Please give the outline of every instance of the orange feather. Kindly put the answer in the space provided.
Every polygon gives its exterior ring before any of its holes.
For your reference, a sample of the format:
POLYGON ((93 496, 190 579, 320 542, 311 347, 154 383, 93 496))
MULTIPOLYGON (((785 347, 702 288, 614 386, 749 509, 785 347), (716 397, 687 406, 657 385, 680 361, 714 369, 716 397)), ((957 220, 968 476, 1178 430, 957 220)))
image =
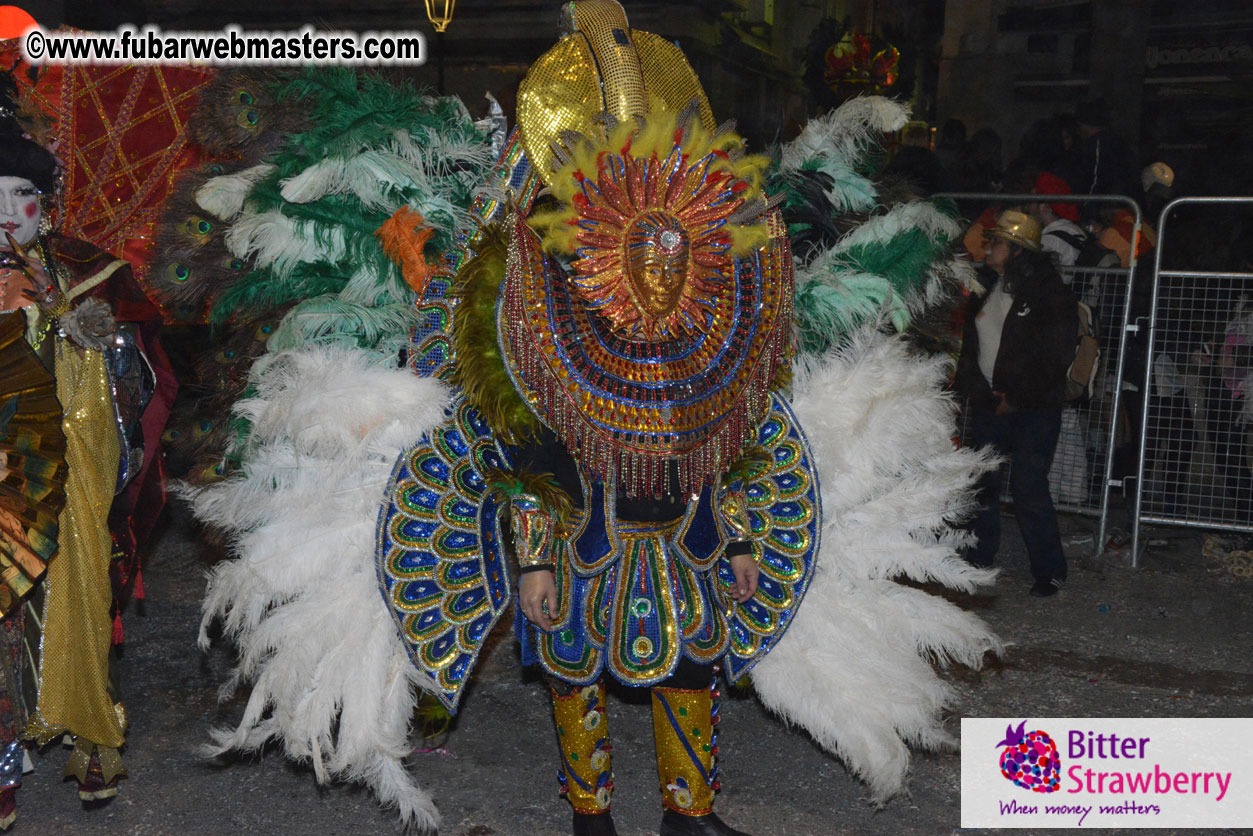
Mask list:
POLYGON ((441 272, 441 266, 428 262, 424 253, 424 248, 436 231, 433 227, 426 226, 426 221, 420 213, 403 205, 384 223, 376 231, 385 252, 401 269, 403 277, 410 288, 422 299, 432 275, 441 272))

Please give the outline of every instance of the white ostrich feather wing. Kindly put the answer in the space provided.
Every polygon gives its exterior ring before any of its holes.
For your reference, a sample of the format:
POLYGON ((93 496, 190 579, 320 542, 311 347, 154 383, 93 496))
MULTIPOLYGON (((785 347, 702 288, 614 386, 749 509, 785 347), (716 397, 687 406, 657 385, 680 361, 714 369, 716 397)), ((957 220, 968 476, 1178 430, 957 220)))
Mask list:
POLYGON ((932 749, 954 744, 942 725, 942 712, 954 703, 954 690, 933 670, 932 662, 978 665, 988 651, 1001 652, 1001 643, 981 621, 941 598, 895 582, 902 577, 968 591, 990 580, 993 573, 968 566, 955 552, 965 539, 951 525, 971 509, 973 483, 993 462, 988 455, 953 447, 955 407, 942 389, 947 363, 911 354, 902 338, 881 334, 873 325, 863 328, 845 348, 806 370, 792 406, 810 441, 822 484, 824 517, 821 552, 809 590, 786 634, 751 673, 757 695, 768 708, 809 731, 821 746, 844 760, 880 803, 902 789, 908 764, 907 743, 932 749))

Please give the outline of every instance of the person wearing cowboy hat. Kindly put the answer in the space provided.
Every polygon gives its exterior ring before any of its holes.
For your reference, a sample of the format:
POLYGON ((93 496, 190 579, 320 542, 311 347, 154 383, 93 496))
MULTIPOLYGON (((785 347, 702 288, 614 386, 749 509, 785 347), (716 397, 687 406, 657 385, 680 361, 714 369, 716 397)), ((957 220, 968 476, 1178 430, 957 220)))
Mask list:
MULTIPOLYGON (((1011 462, 1011 493, 1019 527, 1026 544, 1033 578, 1030 594, 1040 597, 1055 595, 1068 576, 1056 514, 1049 491, 1048 474, 1059 436, 1067 371, 1073 359, 1078 322, 1077 303, 1041 246, 1041 226, 1027 213, 1010 209, 1002 213, 995 226, 986 232, 989 248, 980 280, 987 289, 983 296, 972 296, 966 315, 962 346, 955 385, 969 401, 971 442, 977 446, 991 446, 1011 462)), ((992 470, 981 481, 978 495, 979 507, 969 527, 977 540, 965 555, 972 564, 991 567, 1000 543, 1001 472, 992 470)))

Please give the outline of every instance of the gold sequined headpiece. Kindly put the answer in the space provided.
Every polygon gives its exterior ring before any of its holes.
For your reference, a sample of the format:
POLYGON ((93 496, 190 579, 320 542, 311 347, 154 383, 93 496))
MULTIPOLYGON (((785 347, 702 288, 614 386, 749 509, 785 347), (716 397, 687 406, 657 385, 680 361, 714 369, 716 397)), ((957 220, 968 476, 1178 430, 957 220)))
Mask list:
POLYGON ((569 34, 533 64, 518 91, 518 123, 524 149, 535 170, 546 184, 553 183, 555 147, 566 132, 585 133, 601 113, 608 113, 621 122, 645 115, 648 110, 664 109, 679 112, 695 100, 699 121, 711 133, 716 125, 703 89, 681 50, 671 42, 655 34, 630 29, 624 11, 616 0, 577 0, 564 6, 569 34))

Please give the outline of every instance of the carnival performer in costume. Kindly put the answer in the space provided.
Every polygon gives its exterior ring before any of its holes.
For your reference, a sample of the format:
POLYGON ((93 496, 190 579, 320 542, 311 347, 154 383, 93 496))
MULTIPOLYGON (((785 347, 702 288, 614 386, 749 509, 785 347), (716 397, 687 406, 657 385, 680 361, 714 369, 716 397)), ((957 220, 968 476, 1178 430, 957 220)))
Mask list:
MULTIPOLYGON (((76 777, 80 797, 87 802, 112 797, 125 774, 118 752, 124 741, 125 714, 110 684, 113 592, 109 572, 115 545, 108 522, 116 491, 121 490, 141 465, 143 441, 137 422, 151 390, 151 383, 130 389, 121 365, 136 359, 133 334, 124 333, 125 324, 159 320, 159 315, 131 277, 128 264, 84 242, 53 235, 48 214, 57 184, 58 163, 47 150, 24 136, 15 116, 17 95, 6 75, 0 117, 0 226, 7 234, 0 288, 7 323, 22 321, 24 338, 55 377, 56 396, 64 413, 64 508, 50 533, 58 547, 25 610, 29 650, 34 665, 23 697, 16 649, 11 642, 5 653, 4 780, 8 786, 0 810, 10 824, 14 815, 13 798, 24 753, 17 738, 32 738, 43 744, 67 734, 76 740, 66 774, 76 777), (8 732, 26 714, 25 731, 15 737, 8 732), (135 418, 124 433, 118 417, 125 413, 135 418), (139 396, 123 405, 125 395, 139 396)), ((4 624, 8 639, 23 633, 23 611, 14 602, 40 580, 42 564, 6 562, 5 578, 9 595, 4 624)))
MULTIPOLYGON (((860 99, 813 123, 773 160, 748 156, 732 128, 719 127, 684 55, 665 38, 629 28, 621 6, 600 0, 566 4, 568 35, 534 65, 519 94, 518 127, 472 203, 456 205, 436 173, 473 171, 467 134, 456 144, 423 127, 439 102, 386 101, 375 79, 308 75, 290 84, 311 118, 307 130, 255 168, 206 181, 195 195, 223 224, 232 254, 257 266, 230 294, 290 292, 309 276, 345 275, 336 292, 300 301, 283 316, 234 413, 245 428, 227 456, 238 469, 191 494, 196 515, 227 532, 237 556, 214 567, 205 602, 205 626, 218 617, 242 653, 232 685, 253 684, 240 726, 215 733, 216 751, 254 750, 277 738, 290 757, 311 762, 318 778, 363 780, 411 826, 437 828, 435 805, 401 763, 419 693, 457 709, 486 638, 520 588, 515 625, 525 660, 544 667, 553 695, 562 780, 579 833, 613 833, 604 674, 652 690, 664 833, 736 833, 711 813, 717 773, 715 666, 732 681, 750 677, 756 696, 847 761, 881 801, 902 787, 909 744, 949 746, 938 716, 953 699, 930 660, 977 663, 999 643, 976 618, 900 580, 933 581, 968 591, 990 576, 957 558, 959 521, 989 457, 951 446, 954 418, 943 361, 913 356, 894 331, 966 273, 948 252, 959 226, 929 202, 895 202, 864 174, 876 134, 903 126, 907 113, 884 99, 860 99), (368 301, 394 304, 401 272, 419 317, 401 369, 378 332, 317 330, 317 313, 351 303, 358 322, 374 321, 368 301), (376 270, 362 232, 374 223, 397 268, 376 270), (459 170, 433 158, 454 150, 467 156, 459 170), (432 156, 411 151, 418 135, 432 156)), ((449 112, 445 130, 465 124, 449 112)))
MULTIPOLYGON (((603 672, 631 686, 651 686, 665 836, 738 833, 711 812, 717 781, 713 667, 732 652, 738 672, 749 667, 786 625, 812 567, 818 507, 803 442, 788 411, 770 395, 788 363, 791 337, 791 257, 782 218, 768 211, 760 189, 766 158, 745 157, 742 139, 703 123, 700 98, 684 111, 646 110, 642 75, 623 88, 591 136, 563 134, 564 146, 545 148, 549 127, 531 114, 547 110, 552 76, 563 58, 539 61, 520 91, 522 139, 534 156, 553 154, 547 182, 562 208, 531 217, 543 239, 517 213, 510 221, 509 260, 496 323, 508 372, 542 424, 514 456, 508 505, 518 562, 524 660, 540 662, 550 678, 563 790, 573 806, 575 834, 612 834, 610 743, 603 672), (773 478, 788 483, 790 517, 777 526, 773 506, 750 510, 748 489, 759 499, 773 478), (774 437, 760 445, 757 430, 769 417, 774 437), (548 491, 532 489, 545 471, 555 474, 548 491), (544 249, 575 260, 568 270, 544 249), (763 540, 775 534, 785 545, 766 547, 763 540)), ((627 25, 616 4, 575 5, 573 24, 601 59, 616 67, 624 50, 609 38, 627 25)))

